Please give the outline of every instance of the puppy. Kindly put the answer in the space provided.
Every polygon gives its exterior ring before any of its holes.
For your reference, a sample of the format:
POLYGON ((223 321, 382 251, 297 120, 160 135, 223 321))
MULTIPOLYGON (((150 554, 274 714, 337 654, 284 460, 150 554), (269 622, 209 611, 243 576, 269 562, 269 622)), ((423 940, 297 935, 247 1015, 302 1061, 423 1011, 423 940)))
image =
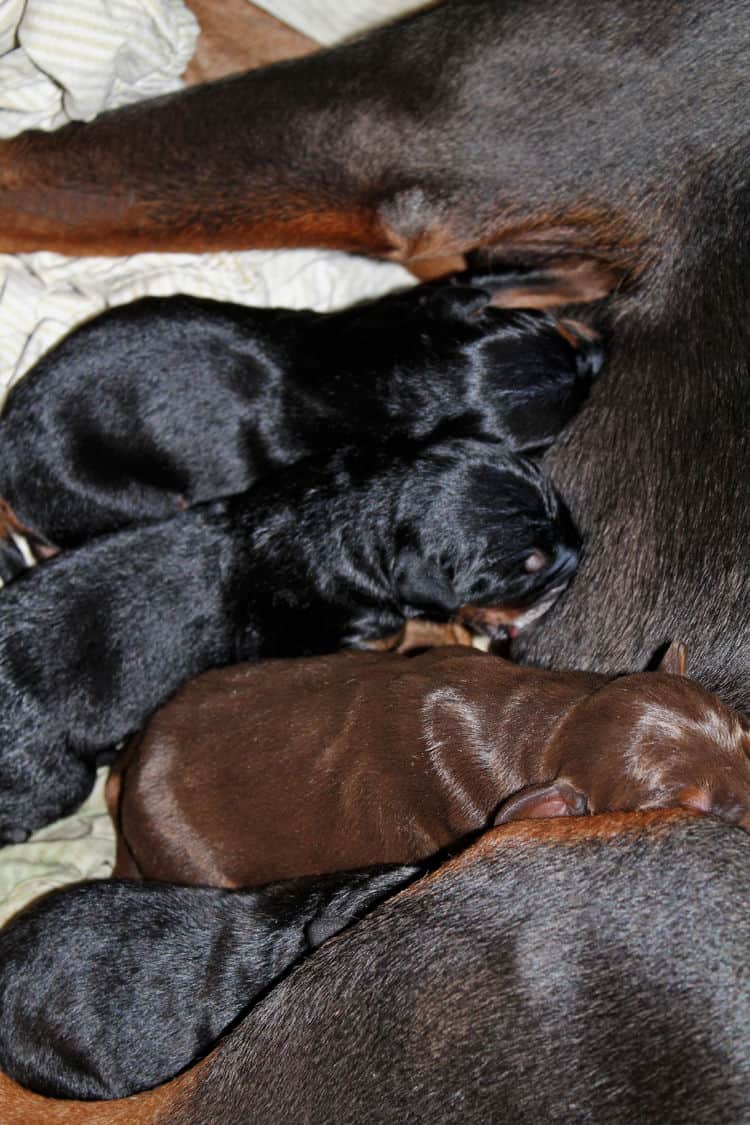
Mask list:
POLYGON ((207 672, 176 694, 132 741, 108 785, 108 800, 119 834, 116 873, 186 883, 214 883, 232 887, 383 862, 413 862, 491 824, 523 817, 547 817, 675 805, 711 812, 750 829, 750 724, 696 683, 668 669, 683 669, 680 646, 671 648, 661 670, 612 679, 592 674, 521 667, 475 650, 444 647, 413 657, 354 653, 235 667, 207 672))
POLYGON ((0 598, 0 842, 23 840, 29 831, 76 807, 89 791, 97 759, 123 737, 142 727, 148 715, 184 682, 212 666, 267 656, 302 655, 360 646, 397 632, 409 618, 464 619, 474 631, 497 637, 523 626, 550 605, 574 573, 579 540, 564 506, 537 468, 490 442, 459 440, 344 451, 332 458, 312 458, 280 471, 243 494, 193 508, 172 518, 105 536, 21 576, 0 598))
POLYGON ((59 1098, 118 1098, 161 1083, 202 1055, 254 1000, 295 962, 418 874, 416 867, 398 868, 279 883, 257 891, 232 892, 102 880, 65 888, 39 899, 0 930, 0 1063, 7 1074, 35 1091, 59 1098))
POLYGON ((151 298, 111 310, 73 332, 11 390, 0 423, 0 490, 21 522, 44 539, 66 548, 130 523, 168 516, 189 505, 245 490, 263 474, 308 455, 394 436, 420 439, 442 426, 457 424, 465 436, 486 435, 503 440, 513 452, 538 453, 548 447, 583 401, 603 356, 599 344, 571 322, 559 322, 546 314, 494 308, 488 302, 505 298, 523 275, 509 273, 471 283, 469 278, 419 287, 334 314, 246 307, 190 297, 151 298))

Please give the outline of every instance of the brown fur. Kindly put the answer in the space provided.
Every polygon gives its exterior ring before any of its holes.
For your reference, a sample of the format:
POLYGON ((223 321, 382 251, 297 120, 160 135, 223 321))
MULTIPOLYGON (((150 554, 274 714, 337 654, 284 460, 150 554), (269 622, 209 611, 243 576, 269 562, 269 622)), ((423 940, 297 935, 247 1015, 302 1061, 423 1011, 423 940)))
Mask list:
POLYGON ((249 886, 291 876, 328 872, 385 862, 409 862, 426 857, 487 825, 498 811, 502 819, 683 805, 750 826, 749 725, 694 682, 674 673, 650 672, 610 680, 593 674, 529 669, 468 649, 444 647, 415 657, 356 653, 211 670, 182 689, 151 720, 144 733, 133 740, 118 765, 107 794, 121 837, 116 873, 186 883, 249 886))
MULTIPOLYGON (((46 1098, 29 1091, 0 1072, 0 1119, 4 1125, 152 1125, 168 1121, 170 1104, 175 1094, 174 1083, 128 1098, 115 1101, 87 1102, 46 1098)), ((187 1092, 198 1073, 196 1068, 176 1080, 181 1092, 187 1092)))

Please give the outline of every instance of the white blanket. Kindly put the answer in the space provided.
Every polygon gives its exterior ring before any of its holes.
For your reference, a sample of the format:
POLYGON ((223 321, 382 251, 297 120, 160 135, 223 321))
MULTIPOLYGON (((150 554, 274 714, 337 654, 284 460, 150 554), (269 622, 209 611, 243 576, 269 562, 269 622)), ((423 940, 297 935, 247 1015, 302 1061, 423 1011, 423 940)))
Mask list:
POLYGON ((424 6, 429 0, 258 0, 257 0, 255 4, 323 45, 331 45, 342 39, 359 33, 373 26, 424 6))

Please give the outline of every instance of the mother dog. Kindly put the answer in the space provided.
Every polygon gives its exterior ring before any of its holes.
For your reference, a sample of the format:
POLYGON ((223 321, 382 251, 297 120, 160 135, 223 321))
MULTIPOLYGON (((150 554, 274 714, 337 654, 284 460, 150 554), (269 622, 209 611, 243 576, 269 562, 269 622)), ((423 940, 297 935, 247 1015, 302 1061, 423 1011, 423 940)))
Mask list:
POLYGON ((549 460, 589 540, 586 564, 559 613, 522 650, 532 660, 608 670, 641 667, 660 644, 677 635, 689 642, 695 674, 735 705, 750 710, 750 586, 745 558, 750 509, 745 443, 750 421, 748 300, 750 296, 750 134, 746 118, 750 8, 745 0, 653 4, 607 0, 593 7, 576 0, 450 0, 338 48, 111 113, 90 124, 20 136, 0 146, 0 249, 14 251, 47 248, 73 253, 245 246, 325 245, 407 260, 482 250, 503 263, 548 268, 556 283, 541 300, 588 299, 613 290, 599 316, 617 324, 609 367, 590 404, 549 460))

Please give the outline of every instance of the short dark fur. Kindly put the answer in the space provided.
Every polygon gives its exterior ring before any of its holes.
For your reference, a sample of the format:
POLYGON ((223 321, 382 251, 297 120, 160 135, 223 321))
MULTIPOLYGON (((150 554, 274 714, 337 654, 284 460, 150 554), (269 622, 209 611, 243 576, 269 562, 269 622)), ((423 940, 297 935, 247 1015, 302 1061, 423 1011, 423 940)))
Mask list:
MULTIPOLYGON (((653 813, 606 816, 510 826, 486 836, 457 860, 384 905, 289 976, 257 1007, 194 1075, 164 1092, 158 1120, 186 1125, 244 1125, 249 1116, 268 1125, 296 1120, 303 1104, 305 1123, 434 1121, 454 1125, 608 1122, 623 1124, 745 1121, 750 1100, 750 987, 746 956, 750 938, 750 836, 709 818, 653 813)), ((154 1120, 134 1105, 131 1121, 154 1120)))
MULTIPOLYGON (((343 646, 360 646, 398 631, 409 617, 452 618, 465 606, 537 606, 554 597, 571 577, 577 561, 578 539, 564 507, 533 464, 506 453, 500 444, 461 440, 422 446, 388 446, 299 462, 233 498, 199 506, 170 519, 104 536, 20 576, 0 597, 0 842, 22 839, 26 833, 76 806, 90 789, 97 756, 143 724, 149 714, 186 680, 207 668, 241 659, 333 651, 343 646), (531 572, 525 565, 530 554, 542 551, 544 566, 531 572)), ((485 630, 495 628, 490 612, 485 630)))
POLYGON ((610 679, 590 673, 532 669, 468 648, 442 647, 420 655, 353 653, 242 665, 210 671, 184 687, 157 712, 124 753, 106 791, 119 832, 117 874, 187 883, 250 886, 285 877, 336 871, 383 862, 415 862, 488 825, 498 810, 503 820, 684 804, 750 826, 750 724, 688 677, 661 670, 610 679))
POLYGON ((188 505, 242 491, 269 471, 315 453, 396 436, 419 439, 452 423, 463 433, 501 438, 513 452, 538 453, 548 447, 580 405, 601 362, 601 347, 568 329, 564 337, 551 315, 489 307, 490 295, 518 282, 515 273, 485 279, 485 288, 459 276, 454 283, 429 284, 334 314, 246 307, 185 296, 147 299, 112 310, 71 333, 11 390, 0 421, 0 491, 23 521, 63 548, 77 545, 94 535, 149 518, 163 518, 188 505))
POLYGON ((255 891, 234 892, 104 880, 62 889, 34 902, 0 931, 0 1064, 5 1072, 27 1087, 56 1098, 117 1098, 157 1085, 199 1058, 269 985, 298 960, 418 874, 417 867, 397 868, 280 883, 255 891))
POLYGON ((9 1125, 103 1125, 246 1125, 248 1120, 281 1125, 303 1118, 311 1125, 373 1121, 389 1125, 428 1120, 454 1125, 608 1122, 625 1125, 744 1121, 750 1099, 747 950, 750 945, 750 837, 710 817, 654 811, 507 825, 486 835, 457 859, 417 882, 321 949, 272 989, 206 1059, 165 1086, 124 1101, 84 1104, 39 1099, 0 1074, 0 1108, 9 1125))
POLYGON ((106 114, 96 122, 15 137, 0 146, 0 246, 7 250, 50 248, 70 253, 243 246, 326 245, 409 260, 487 248, 495 262, 573 266, 586 260, 622 278, 604 313, 613 327, 606 377, 596 386, 589 408, 549 461, 587 537, 587 562, 559 613, 523 645, 529 660, 610 671, 640 668, 660 645, 678 635, 689 643, 695 675, 735 705, 750 711, 750 601, 746 563, 750 507, 746 453, 750 419, 750 307, 747 68, 750 39, 746 1, 602 0, 595 5, 579 0, 450 0, 337 48, 106 114))

